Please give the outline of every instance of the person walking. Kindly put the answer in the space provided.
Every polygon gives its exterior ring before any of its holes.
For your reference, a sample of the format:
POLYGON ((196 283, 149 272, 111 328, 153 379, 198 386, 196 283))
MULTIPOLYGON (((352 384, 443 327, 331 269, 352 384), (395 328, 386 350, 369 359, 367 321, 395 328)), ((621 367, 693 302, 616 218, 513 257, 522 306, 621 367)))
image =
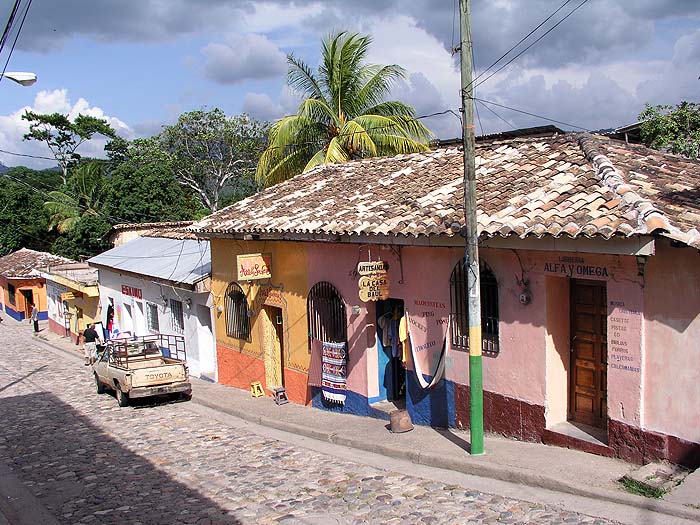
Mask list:
POLYGON ((39 314, 38 309, 36 306, 36 304, 32 304, 31 318, 33 325, 34 333, 38 333, 39 331, 39 314))
POLYGON ((88 328, 84 330, 83 334, 85 361, 85 366, 89 366, 95 359, 97 347, 97 343, 101 341, 100 336, 94 328, 94 324, 89 324, 88 328))

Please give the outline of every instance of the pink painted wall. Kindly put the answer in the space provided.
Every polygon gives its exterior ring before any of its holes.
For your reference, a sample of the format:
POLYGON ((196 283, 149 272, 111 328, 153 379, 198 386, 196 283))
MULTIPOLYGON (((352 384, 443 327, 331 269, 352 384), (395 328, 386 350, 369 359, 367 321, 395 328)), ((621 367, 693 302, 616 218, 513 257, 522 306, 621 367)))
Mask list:
POLYGON ((700 252, 687 248, 672 248, 667 241, 657 241, 657 254, 650 258, 645 270, 644 318, 646 349, 644 383, 644 428, 676 436, 700 444, 700 252))
MULTIPOLYGON (((347 329, 349 354, 348 369, 348 389, 368 397, 368 355, 372 354, 375 345, 374 326, 374 305, 363 303, 359 300, 357 278, 352 275, 358 261, 358 247, 353 245, 316 243, 299 244, 305 247, 306 255, 308 286, 307 293, 317 282, 326 281, 334 285, 346 303, 347 329), (360 305, 360 313, 353 316, 352 305, 360 305)), ((376 373, 376 349, 374 367, 376 373)))

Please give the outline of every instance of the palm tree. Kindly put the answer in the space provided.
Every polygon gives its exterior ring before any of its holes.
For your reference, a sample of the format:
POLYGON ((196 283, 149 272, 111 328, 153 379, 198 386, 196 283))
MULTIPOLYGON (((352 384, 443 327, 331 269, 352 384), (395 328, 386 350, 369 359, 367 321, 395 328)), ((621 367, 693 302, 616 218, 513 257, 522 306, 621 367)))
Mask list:
POLYGON ((385 101, 393 82, 404 77, 405 70, 397 65, 375 65, 363 63, 371 42, 371 37, 341 32, 324 38, 322 45, 322 60, 317 73, 301 60, 291 55, 287 57, 289 65, 288 84, 306 97, 299 107, 297 114, 281 118, 271 128, 268 147, 259 160, 256 175, 258 182, 270 186, 321 164, 343 162, 353 159, 425 151, 433 135, 416 117, 413 107, 398 101, 385 101))
POLYGON ((99 216, 103 207, 104 193, 104 168, 103 163, 96 161, 92 161, 81 164, 76 170, 75 174, 71 176, 63 190, 48 191, 49 200, 45 202, 44 206, 50 214, 48 229, 56 228, 58 232, 62 234, 71 231, 83 215, 99 216))

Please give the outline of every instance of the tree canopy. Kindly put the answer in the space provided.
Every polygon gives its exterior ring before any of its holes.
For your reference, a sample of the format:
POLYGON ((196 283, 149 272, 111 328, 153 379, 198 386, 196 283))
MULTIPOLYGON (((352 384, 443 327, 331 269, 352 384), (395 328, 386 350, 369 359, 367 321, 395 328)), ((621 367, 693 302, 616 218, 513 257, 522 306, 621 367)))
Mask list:
POLYGON ((47 114, 40 114, 27 110, 21 118, 30 122, 29 132, 24 135, 24 140, 35 140, 46 143, 62 171, 64 185, 67 181, 69 168, 77 164, 81 157, 76 151, 85 141, 89 140, 97 133, 113 139, 116 135, 114 129, 104 120, 92 116, 80 114, 71 122, 68 116, 59 113, 47 114))
POLYGON ((234 192, 245 197, 257 189, 252 182, 259 157, 265 148, 267 125, 259 122, 245 115, 228 117, 219 109, 197 110, 182 114, 176 124, 166 127, 151 143, 158 150, 151 153, 155 155, 160 154, 163 160, 167 162, 179 183, 193 190, 203 206, 212 212, 219 209, 221 199, 234 192))
POLYGON ((366 64, 365 59, 372 41, 369 36, 339 32, 328 36, 323 40, 321 62, 316 73, 307 64, 292 55, 287 56, 289 65, 288 82, 293 89, 306 97, 300 105, 296 115, 286 116, 274 123, 270 131, 269 146, 260 159, 256 175, 261 184, 272 185, 323 163, 343 162, 352 159, 424 151, 433 135, 416 117, 415 110, 405 103, 385 100, 394 82, 404 77, 405 70, 397 65, 382 65, 366 64))
POLYGON ((640 129, 642 140, 646 145, 655 149, 665 150, 694 159, 700 158, 700 104, 683 101, 676 106, 668 105, 662 105, 652 106, 647 104, 644 110, 639 116, 641 123, 640 129))

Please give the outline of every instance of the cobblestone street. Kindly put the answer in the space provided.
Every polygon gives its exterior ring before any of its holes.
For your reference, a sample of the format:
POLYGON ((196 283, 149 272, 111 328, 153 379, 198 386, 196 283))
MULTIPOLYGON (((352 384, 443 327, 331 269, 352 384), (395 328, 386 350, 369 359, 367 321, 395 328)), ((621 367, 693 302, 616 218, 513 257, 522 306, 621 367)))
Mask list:
POLYGON ((611 523, 547 505, 534 504, 382 470, 321 454, 226 425, 192 412, 187 402, 119 408, 113 396, 97 395, 88 370, 75 361, 63 359, 33 339, 28 326, 5 321, 0 329, 0 456, 58 520, 64 523, 134 524, 299 523, 596 523, 611 523))

